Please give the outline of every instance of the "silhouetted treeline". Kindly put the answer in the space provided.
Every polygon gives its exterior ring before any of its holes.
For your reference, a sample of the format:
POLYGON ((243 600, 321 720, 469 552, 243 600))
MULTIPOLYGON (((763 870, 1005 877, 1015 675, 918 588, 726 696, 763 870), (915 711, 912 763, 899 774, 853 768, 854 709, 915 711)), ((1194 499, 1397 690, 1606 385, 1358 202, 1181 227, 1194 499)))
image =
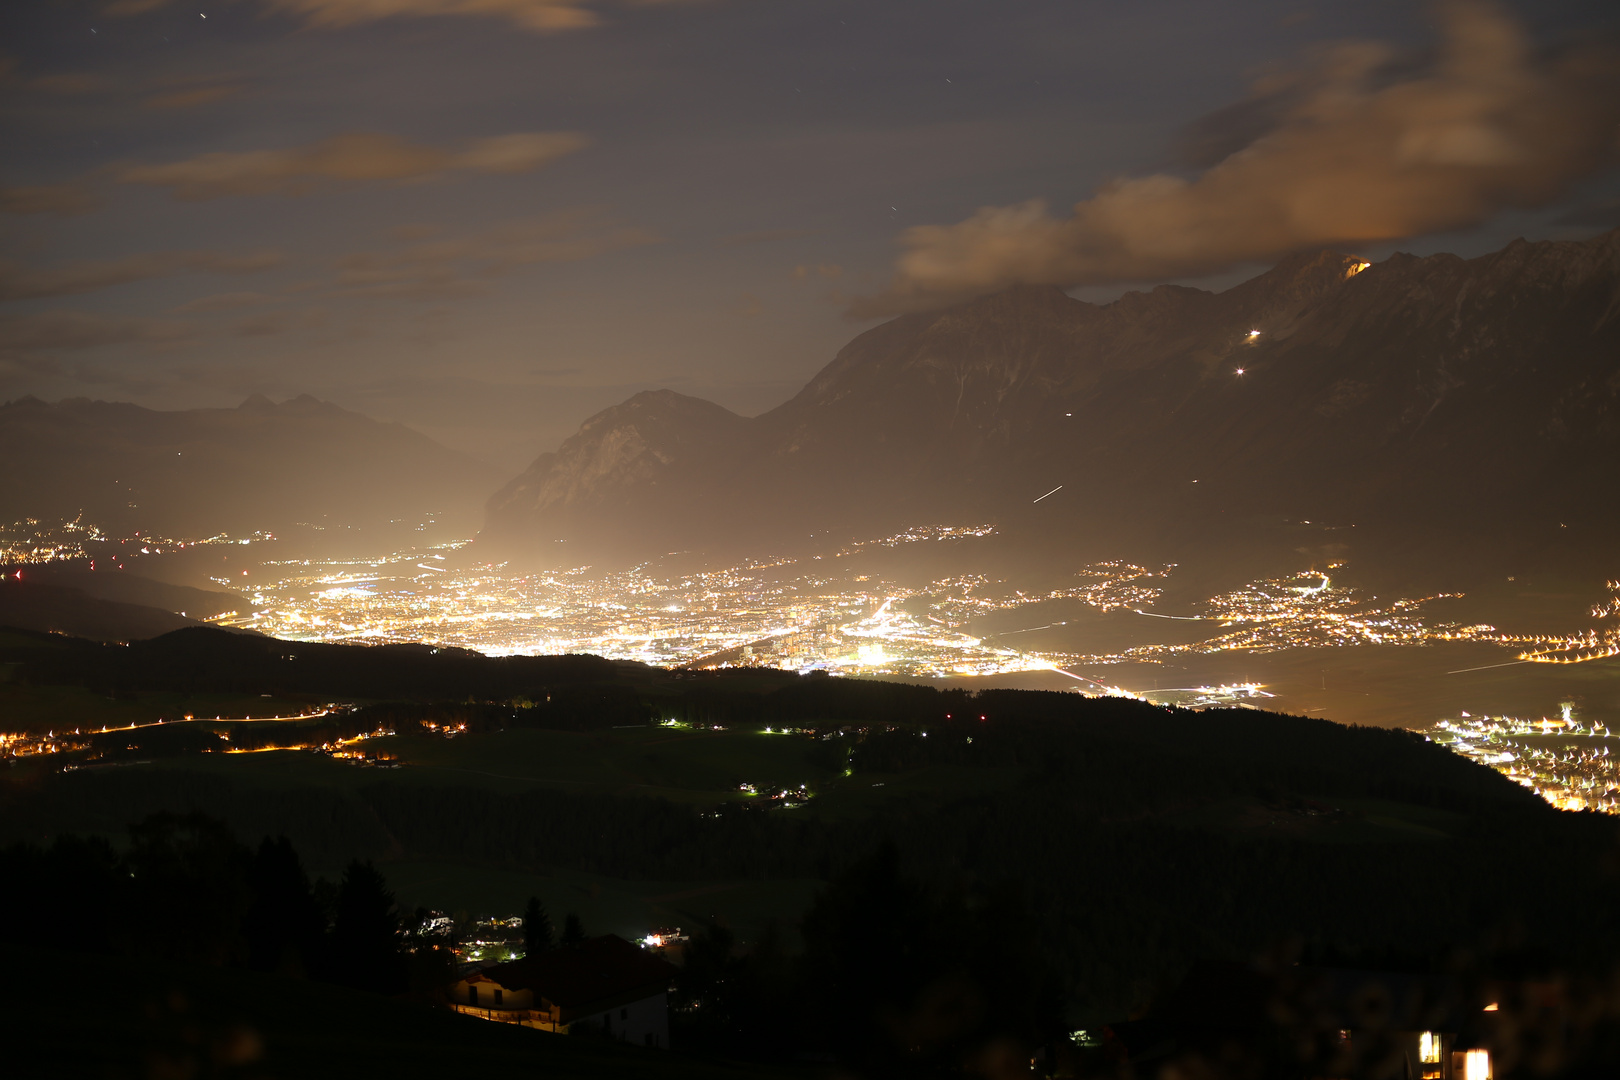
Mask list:
POLYGON ((1195 762, 1156 764, 1155 786, 1133 800, 1131 786, 1150 774, 1125 767, 1129 757, 1108 754, 1091 771, 1038 777, 1010 791, 955 798, 896 800, 878 820, 828 820, 803 812, 761 812, 733 804, 715 810, 651 799, 533 789, 509 794, 479 788, 424 786, 391 779, 344 793, 331 789, 240 789, 223 778, 145 768, 60 776, 36 797, 9 807, 16 825, 165 806, 201 806, 249 831, 284 831, 330 866, 354 856, 410 856, 538 872, 572 869, 631 880, 836 879, 886 837, 901 852, 907 871, 936 889, 976 890, 1011 881, 1027 882, 1026 913, 1071 1001, 1094 1013, 1118 1012, 1199 957, 1242 959, 1286 937, 1323 956, 1395 955, 1425 963, 1454 946, 1511 942, 1535 963, 1582 966, 1613 960, 1618 944, 1595 928, 1611 925, 1617 913, 1616 838, 1613 819, 1509 802, 1455 823, 1456 835, 1333 843, 1276 830, 1237 835, 1159 810, 1163 786, 1196 779, 1195 762))
POLYGON ((100 768, 0 784, 0 835, 41 840, 68 831, 104 831, 143 813, 204 811, 247 835, 287 835, 316 866, 338 867, 358 858, 428 858, 536 873, 563 869, 641 880, 837 879, 887 837, 909 873, 932 889, 969 893, 1010 881, 1027 881, 1026 913, 1071 1001, 1103 1014, 1128 1005, 1199 957, 1242 958, 1284 936, 1322 954, 1396 953, 1420 961, 1453 944, 1510 940, 1537 963, 1604 964, 1620 945, 1590 930, 1613 922, 1620 855, 1613 819, 1560 813, 1508 779, 1410 734, 1244 710, 1191 713, 1127 700, 1015 691, 967 692, 764 671, 666 672, 586 657, 488 659, 450 650, 301 645, 211 631, 191 631, 124 648, 48 639, 12 655, 22 679, 99 679, 118 692, 140 687, 375 695, 383 702, 319 721, 337 731, 398 730, 401 741, 465 723, 467 738, 498 738, 500 728, 538 726, 589 732, 656 720, 797 728, 804 760, 830 784, 864 786, 920 769, 984 770, 983 781, 881 800, 873 817, 763 810, 732 802, 707 807, 595 792, 423 783, 426 771, 345 787, 244 786, 225 776, 150 765, 100 768))
POLYGON ((824 889, 801 922, 802 951, 787 952, 778 926, 770 928, 763 939, 743 949, 723 924, 711 923, 692 937, 671 1003, 675 1045, 767 1060, 805 1054, 832 1059, 862 1075, 878 1077, 954 1075, 988 1071, 984 1055, 1002 1049, 1015 1061, 1064 1035, 1061 986, 1038 934, 1015 889, 940 889, 904 873, 897 847, 886 842, 851 864, 824 889))
POLYGON ((573 730, 600 729, 667 718, 706 724, 919 723, 969 705, 967 693, 900 684, 862 683, 766 670, 673 672, 591 656, 487 657, 467 650, 416 645, 363 646, 299 643, 208 628, 193 628, 130 644, 106 644, 21 631, 0 654, 18 680, 44 685, 79 686, 108 697, 125 698, 141 693, 274 695, 278 697, 421 704, 482 704, 510 708, 509 723, 573 730))
POLYGON ((436 993, 447 983, 452 961, 439 942, 420 934, 399 911, 382 875, 368 862, 352 859, 338 883, 312 882, 288 839, 266 837, 255 850, 238 842, 226 826, 204 815, 159 813, 130 826, 128 847, 119 852, 105 839, 62 835, 47 845, 19 843, 0 850, 0 940, 32 945, 44 940, 69 951, 112 953, 156 960, 236 966, 309 978, 381 993, 436 993))
POLYGON ((416 645, 354 646, 302 643, 206 628, 190 628, 147 640, 109 645, 53 635, 22 635, 37 639, 38 646, 6 649, 6 660, 19 663, 18 677, 42 684, 83 686, 106 695, 155 690, 189 693, 283 694, 378 700, 507 700, 543 692, 547 686, 615 681, 617 664, 594 656, 520 657, 489 658, 467 650, 416 645))

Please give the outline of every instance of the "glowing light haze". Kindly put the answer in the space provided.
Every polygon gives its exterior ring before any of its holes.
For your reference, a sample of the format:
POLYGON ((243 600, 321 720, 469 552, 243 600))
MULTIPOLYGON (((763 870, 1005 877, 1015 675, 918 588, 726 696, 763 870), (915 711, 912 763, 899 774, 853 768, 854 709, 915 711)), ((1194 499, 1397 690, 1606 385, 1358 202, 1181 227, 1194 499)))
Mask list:
POLYGON ((1594 1, 1348 5, 1071 2, 1067 0, 578 0, 73 0, 0 10, 0 237, 0 398, 90 396, 162 408, 233 405, 254 391, 280 398, 306 393, 417 428, 514 473, 587 416, 640 390, 667 387, 752 414, 785 400, 867 320, 1021 280, 1080 286, 1087 300, 1166 279, 1224 288, 1289 249, 1340 242, 1375 260, 1395 249, 1483 254, 1514 237, 1574 239, 1620 223, 1614 168, 1616 10, 1594 1))

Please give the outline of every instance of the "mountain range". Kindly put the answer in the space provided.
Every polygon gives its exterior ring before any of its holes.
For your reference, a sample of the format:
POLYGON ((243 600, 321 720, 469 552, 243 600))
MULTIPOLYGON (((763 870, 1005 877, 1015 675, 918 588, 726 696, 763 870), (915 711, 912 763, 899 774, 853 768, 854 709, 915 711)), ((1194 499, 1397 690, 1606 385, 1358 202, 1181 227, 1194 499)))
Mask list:
MULTIPOLYGON (((1236 561, 1257 554, 1458 577, 1554 566, 1606 574, 1619 514, 1611 463, 1620 459, 1620 229, 1584 241, 1516 243, 1481 258, 1396 255, 1378 263, 1334 250, 1300 254, 1221 294, 1167 284, 1099 306, 1052 287, 1024 286, 884 323, 857 336, 791 400, 753 419, 669 390, 644 392, 598 414, 488 499, 475 555, 533 564, 600 564, 695 548, 715 555, 787 550, 814 537, 870 537, 910 525, 995 523, 1012 558, 1236 561)), ((20 400, 0 405, 0 519, 83 517, 106 531, 189 537, 295 528, 412 530, 428 518, 469 531, 498 476, 419 433, 304 396, 277 404, 257 394, 235 408, 160 412, 121 402, 20 400)))
POLYGON ((78 517, 110 534, 199 538, 216 534, 287 530, 303 523, 317 530, 394 526, 408 529, 428 518, 461 518, 469 529, 475 526, 479 495, 498 481, 487 468, 402 425, 378 421, 305 395, 277 404, 257 393, 235 408, 156 411, 125 403, 70 399, 51 404, 30 397, 0 405, 0 453, 10 466, 0 473, 0 518, 73 519, 78 517))
POLYGON ((1166 284, 1098 306, 1051 287, 1024 286, 880 325, 857 336, 789 402, 753 419, 667 390, 642 393, 598 414, 489 499, 483 546, 518 558, 641 557, 674 549, 779 546, 819 530, 877 533, 901 525, 992 520, 1031 546, 1063 551, 1145 549, 1174 559, 1192 548, 1265 541, 1321 553, 1341 549, 1491 572, 1529 560, 1604 556, 1617 521, 1612 462, 1620 459, 1620 229, 1582 242, 1517 242, 1481 258, 1398 254, 1378 263, 1334 250, 1297 255, 1220 294, 1166 284))

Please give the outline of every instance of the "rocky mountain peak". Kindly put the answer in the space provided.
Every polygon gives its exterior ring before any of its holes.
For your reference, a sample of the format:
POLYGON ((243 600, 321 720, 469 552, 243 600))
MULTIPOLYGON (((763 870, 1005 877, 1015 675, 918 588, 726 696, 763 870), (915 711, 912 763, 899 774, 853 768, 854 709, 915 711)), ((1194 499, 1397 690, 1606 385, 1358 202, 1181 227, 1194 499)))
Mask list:
POLYGON ((1026 286, 889 321, 857 336, 791 400, 752 421, 670 390, 644 393, 593 417, 554 454, 544 456, 491 501, 488 535, 509 543, 564 528, 574 537, 680 533, 697 544, 742 531, 848 522, 923 521, 1027 514, 1020 477, 1086 492, 1043 502, 1039 518, 1081 536, 1111 527, 1162 530, 1178 515, 1406 522, 1442 531, 1467 518, 1490 492, 1496 504, 1556 505, 1567 522, 1583 464, 1620 454, 1620 230, 1588 241, 1514 245, 1482 258, 1394 256, 1379 263, 1332 249, 1301 253, 1221 294, 1168 284, 1095 306, 1050 286, 1026 286), (1444 499, 1413 478, 1446 475, 1444 499))

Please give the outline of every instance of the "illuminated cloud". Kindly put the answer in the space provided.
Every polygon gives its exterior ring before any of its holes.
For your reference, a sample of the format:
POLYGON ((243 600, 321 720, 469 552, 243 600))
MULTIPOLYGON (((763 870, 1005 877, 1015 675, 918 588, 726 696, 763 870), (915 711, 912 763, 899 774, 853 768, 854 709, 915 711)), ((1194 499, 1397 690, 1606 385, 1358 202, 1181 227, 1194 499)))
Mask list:
POLYGON ((136 15, 162 8, 168 4, 171 0, 110 0, 103 4, 103 9, 108 15, 123 16, 136 15))
POLYGON ((1202 275, 1316 246, 1369 244, 1472 226, 1507 208, 1543 206, 1611 159, 1620 111, 1620 68, 1612 55, 1574 54, 1550 61, 1536 57, 1521 30, 1493 5, 1457 2, 1440 5, 1442 48, 1429 70, 1397 74, 1391 50, 1372 43, 1345 44, 1327 51, 1309 73, 1261 85, 1249 102, 1216 116, 1227 123, 1198 133, 1203 152, 1216 145, 1225 154, 1195 179, 1163 174, 1112 182, 1059 218, 1038 200, 981 210, 959 224, 912 227, 904 233, 895 275, 884 293, 855 301, 851 315, 870 317, 926 308, 1022 282, 1069 286, 1202 275))
POLYGON ((725 236, 718 243, 724 247, 744 247, 802 238, 814 235, 816 230, 804 228, 779 228, 752 231, 725 236))
POLYGON ((392 17, 471 16, 504 18, 530 31, 551 32, 588 28, 600 24, 594 5, 578 0, 269 0, 271 8, 300 17, 311 26, 338 28, 392 17))
POLYGON ((645 230, 608 221, 597 211, 579 210, 511 223, 466 237, 426 240, 383 251, 354 253, 339 260, 337 277, 315 287, 329 294, 359 296, 397 296, 454 295, 483 291, 488 281, 529 265, 580 261, 610 252, 657 243, 659 238, 645 230))
POLYGON ((142 101, 144 107, 155 109, 181 109, 192 108, 222 100, 239 92, 240 87, 228 84, 216 84, 169 90, 150 95, 142 101))
POLYGON ((275 302, 276 298, 265 294, 253 292, 233 292, 231 293, 215 294, 190 301, 173 309, 175 314, 186 314, 233 310, 275 302))
POLYGON ((366 133, 337 135, 305 146, 274 150, 211 153, 169 164, 123 166, 114 171, 120 182, 164 187, 181 200, 199 201, 231 196, 258 195, 300 196, 335 185, 369 182, 420 180, 458 171, 510 174, 531 171, 587 146, 586 136, 570 132, 513 134, 474 140, 458 151, 416 144, 389 135, 366 133))
POLYGON ((7 260, 0 260, 0 302, 86 293, 122 284, 188 272, 251 273, 271 268, 280 262, 281 256, 275 252, 263 252, 240 256, 231 256, 205 251, 181 251, 152 253, 117 259, 73 262, 57 266, 31 267, 7 260))
POLYGON ((0 188, 0 212, 11 214, 51 214, 66 216, 85 213, 97 208, 100 202, 90 190, 76 183, 53 185, 21 186, 0 188))
POLYGON ((78 72, 76 73, 62 73, 43 76, 30 80, 28 84, 31 88, 54 94, 74 96, 98 93, 108 89, 112 84, 104 77, 88 73, 78 72))
MULTIPOLYGON (((266 8, 297 18, 310 27, 337 29, 388 19, 456 16, 503 19, 532 32, 547 33, 590 28, 602 24, 603 0, 263 0, 266 8)), ((102 8, 110 15, 137 15, 168 5, 172 0, 113 0, 102 8)), ((621 0, 621 6, 644 7, 685 5, 703 0, 621 0)))
POLYGON ((57 310, 28 315, 0 318, 0 355, 24 353, 79 350, 118 344, 175 342, 191 337, 194 330, 187 324, 171 320, 111 317, 81 311, 57 310))

